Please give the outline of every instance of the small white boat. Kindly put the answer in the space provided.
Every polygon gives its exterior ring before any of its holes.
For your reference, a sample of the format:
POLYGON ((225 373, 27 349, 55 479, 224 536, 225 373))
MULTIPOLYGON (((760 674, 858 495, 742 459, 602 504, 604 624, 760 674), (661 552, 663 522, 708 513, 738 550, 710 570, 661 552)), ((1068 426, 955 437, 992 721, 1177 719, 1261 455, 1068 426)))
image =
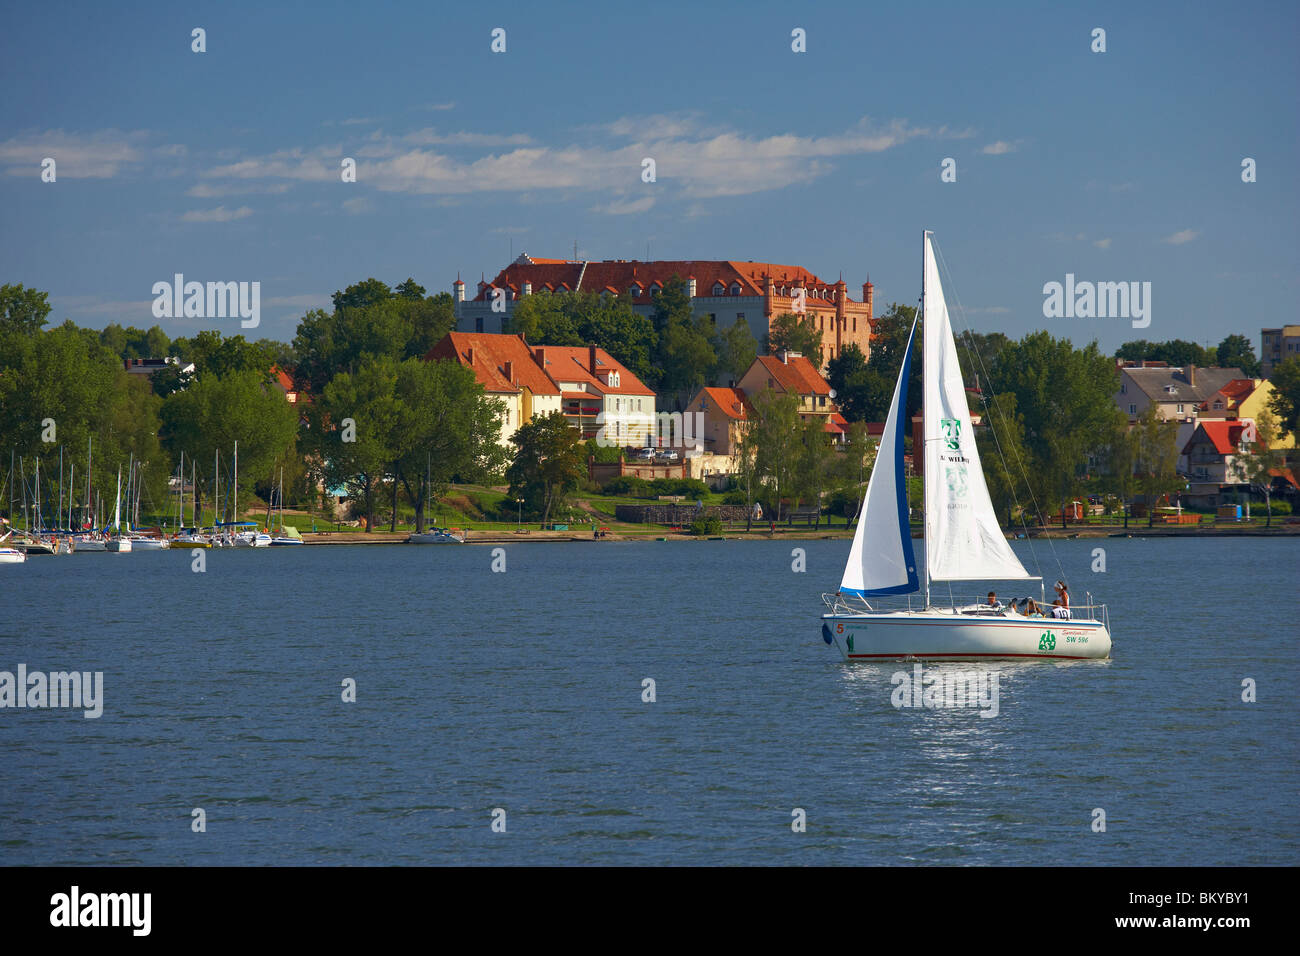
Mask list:
POLYGON ((156 551, 168 549, 170 545, 168 540, 164 538, 158 538, 147 536, 130 536, 131 549, 135 551, 156 551))
POLYGON ((106 540, 105 545, 105 550, 111 553, 130 553, 133 549, 132 538, 124 537, 113 537, 106 540))
POLYGON ((18 549, 9 547, 0 547, 0 564, 19 564, 24 563, 27 559, 26 553, 18 549))
POLYGON ((453 530, 433 528, 426 532, 413 533, 407 538, 407 543, 420 544, 465 544, 465 536, 456 534, 453 530))
POLYGON ((1105 605, 1045 609, 1055 617, 1025 617, 1009 609, 972 604, 941 607, 931 603, 931 581, 1040 581, 1024 568, 998 525, 981 467, 950 322, 928 231, 923 237, 923 284, 922 307, 924 395, 923 424, 925 561, 919 573, 911 538, 903 461, 903 440, 909 424, 905 412, 915 323, 909 338, 839 592, 822 596, 829 612, 822 616, 822 639, 837 647, 846 661, 894 659, 974 660, 1016 658, 1078 659, 1110 657, 1111 642, 1105 605))
POLYGON ((75 552, 79 553, 86 552, 106 552, 107 548, 105 539, 99 535, 91 534, 81 534, 74 537, 75 552))

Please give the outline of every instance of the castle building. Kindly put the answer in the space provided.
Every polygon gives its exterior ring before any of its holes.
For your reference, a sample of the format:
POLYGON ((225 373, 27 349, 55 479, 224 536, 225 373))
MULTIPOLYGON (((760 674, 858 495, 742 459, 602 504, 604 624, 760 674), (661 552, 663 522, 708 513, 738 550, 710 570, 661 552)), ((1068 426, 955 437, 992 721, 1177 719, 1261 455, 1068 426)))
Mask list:
POLYGON ((763 350, 774 318, 785 313, 805 313, 822 335, 821 368, 850 344, 856 344, 867 357, 870 353, 873 284, 864 282, 860 302, 849 298, 845 281, 827 282, 802 267, 760 262, 697 260, 665 261, 610 260, 596 261, 535 258, 523 253, 489 282, 481 279, 473 296, 468 298, 465 283, 458 278, 452 288, 458 332, 501 333, 516 304, 525 296, 580 291, 627 298, 636 312, 649 317, 654 312, 654 298, 675 275, 685 282, 695 314, 711 314, 719 330, 729 328, 738 320, 745 322, 763 350))

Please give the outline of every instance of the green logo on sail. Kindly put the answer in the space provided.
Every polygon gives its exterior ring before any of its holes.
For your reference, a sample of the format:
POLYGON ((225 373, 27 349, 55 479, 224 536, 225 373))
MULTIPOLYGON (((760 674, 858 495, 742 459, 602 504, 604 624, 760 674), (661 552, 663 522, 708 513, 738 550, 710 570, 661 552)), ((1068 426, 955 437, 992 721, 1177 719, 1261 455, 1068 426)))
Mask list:
POLYGON ((953 419, 941 419, 940 424, 946 447, 950 450, 956 451, 960 450, 960 421, 953 419))
POLYGON ((1039 650, 1054 650, 1056 646, 1056 640, 1054 635, 1050 632, 1044 632, 1040 637, 1039 650))

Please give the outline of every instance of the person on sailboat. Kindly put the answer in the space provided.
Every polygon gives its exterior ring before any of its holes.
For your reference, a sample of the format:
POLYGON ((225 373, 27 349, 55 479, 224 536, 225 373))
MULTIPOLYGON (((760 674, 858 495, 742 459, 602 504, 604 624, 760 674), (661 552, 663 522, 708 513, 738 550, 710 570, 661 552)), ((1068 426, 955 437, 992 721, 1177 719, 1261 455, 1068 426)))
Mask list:
POLYGON ((1068 589, 1063 581, 1058 580, 1055 585, 1057 597, 1053 602, 1052 608, 1050 613, 1052 617, 1062 619, 1068 619, 1072 616, 1069 607, 1069 602, 1068 589))
POLYGON ((1039 608, 1036 602, 1031 598, 1026 598, 1022 612, 1025 617, 1043 617, 1045 616, 1039 608))
POLYGON ((997 598, 995 591, 989 591, 987 597, 987 607, 992 610, 1002 610, 1004 606, 1002 604, 997 598))

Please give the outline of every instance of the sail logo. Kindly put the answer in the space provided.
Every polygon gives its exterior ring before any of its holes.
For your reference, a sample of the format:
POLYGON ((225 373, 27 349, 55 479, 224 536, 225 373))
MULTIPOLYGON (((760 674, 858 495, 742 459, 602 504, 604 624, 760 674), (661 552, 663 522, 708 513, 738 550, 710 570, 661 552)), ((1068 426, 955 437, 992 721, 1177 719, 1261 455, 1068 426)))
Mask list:
POLYGON ((1064 284, 1054 281, 1044 284, 1042 291, 1045 297, 1043 312, 1045 318, 1129 318, 1133 328, 1147 328, 1151 321, 1151 281, 1099 282, 1083 281, 1076 283, 1074 274, 1067 273, 1064 284))
POLYGON ((925 672, 921 664, 917 663, 910 674, 905 671, 895 672, 890 679, 895 688, 891 694, 891 704, 895 709, 912 708, 933 709, 980 708, 980 718, 992 718, 998 716, 1000 704, 1000 672, 980 670, 959 671, 947 669, 925 672))
POLYGON ((965 497, 968 489, 967 475, 965 466, 948 464, 945 468, 945 483, 950 494, 955 498, 965 497))
POLYGON ((154 318, 211 318, 240 317, 242 328, 256 328, 260 323, 260 281, 214 282, 201 283, 196 281, 185 282, 183 274, 174 274, 174 282, 161 281, 154 283, 150 292, 156 297, 151 308, 154 318))
POLYGON ((945 445, 949 450, 960 451, 960 421, 955 419, 940 419, 940 427, 943 434, 945 445))

